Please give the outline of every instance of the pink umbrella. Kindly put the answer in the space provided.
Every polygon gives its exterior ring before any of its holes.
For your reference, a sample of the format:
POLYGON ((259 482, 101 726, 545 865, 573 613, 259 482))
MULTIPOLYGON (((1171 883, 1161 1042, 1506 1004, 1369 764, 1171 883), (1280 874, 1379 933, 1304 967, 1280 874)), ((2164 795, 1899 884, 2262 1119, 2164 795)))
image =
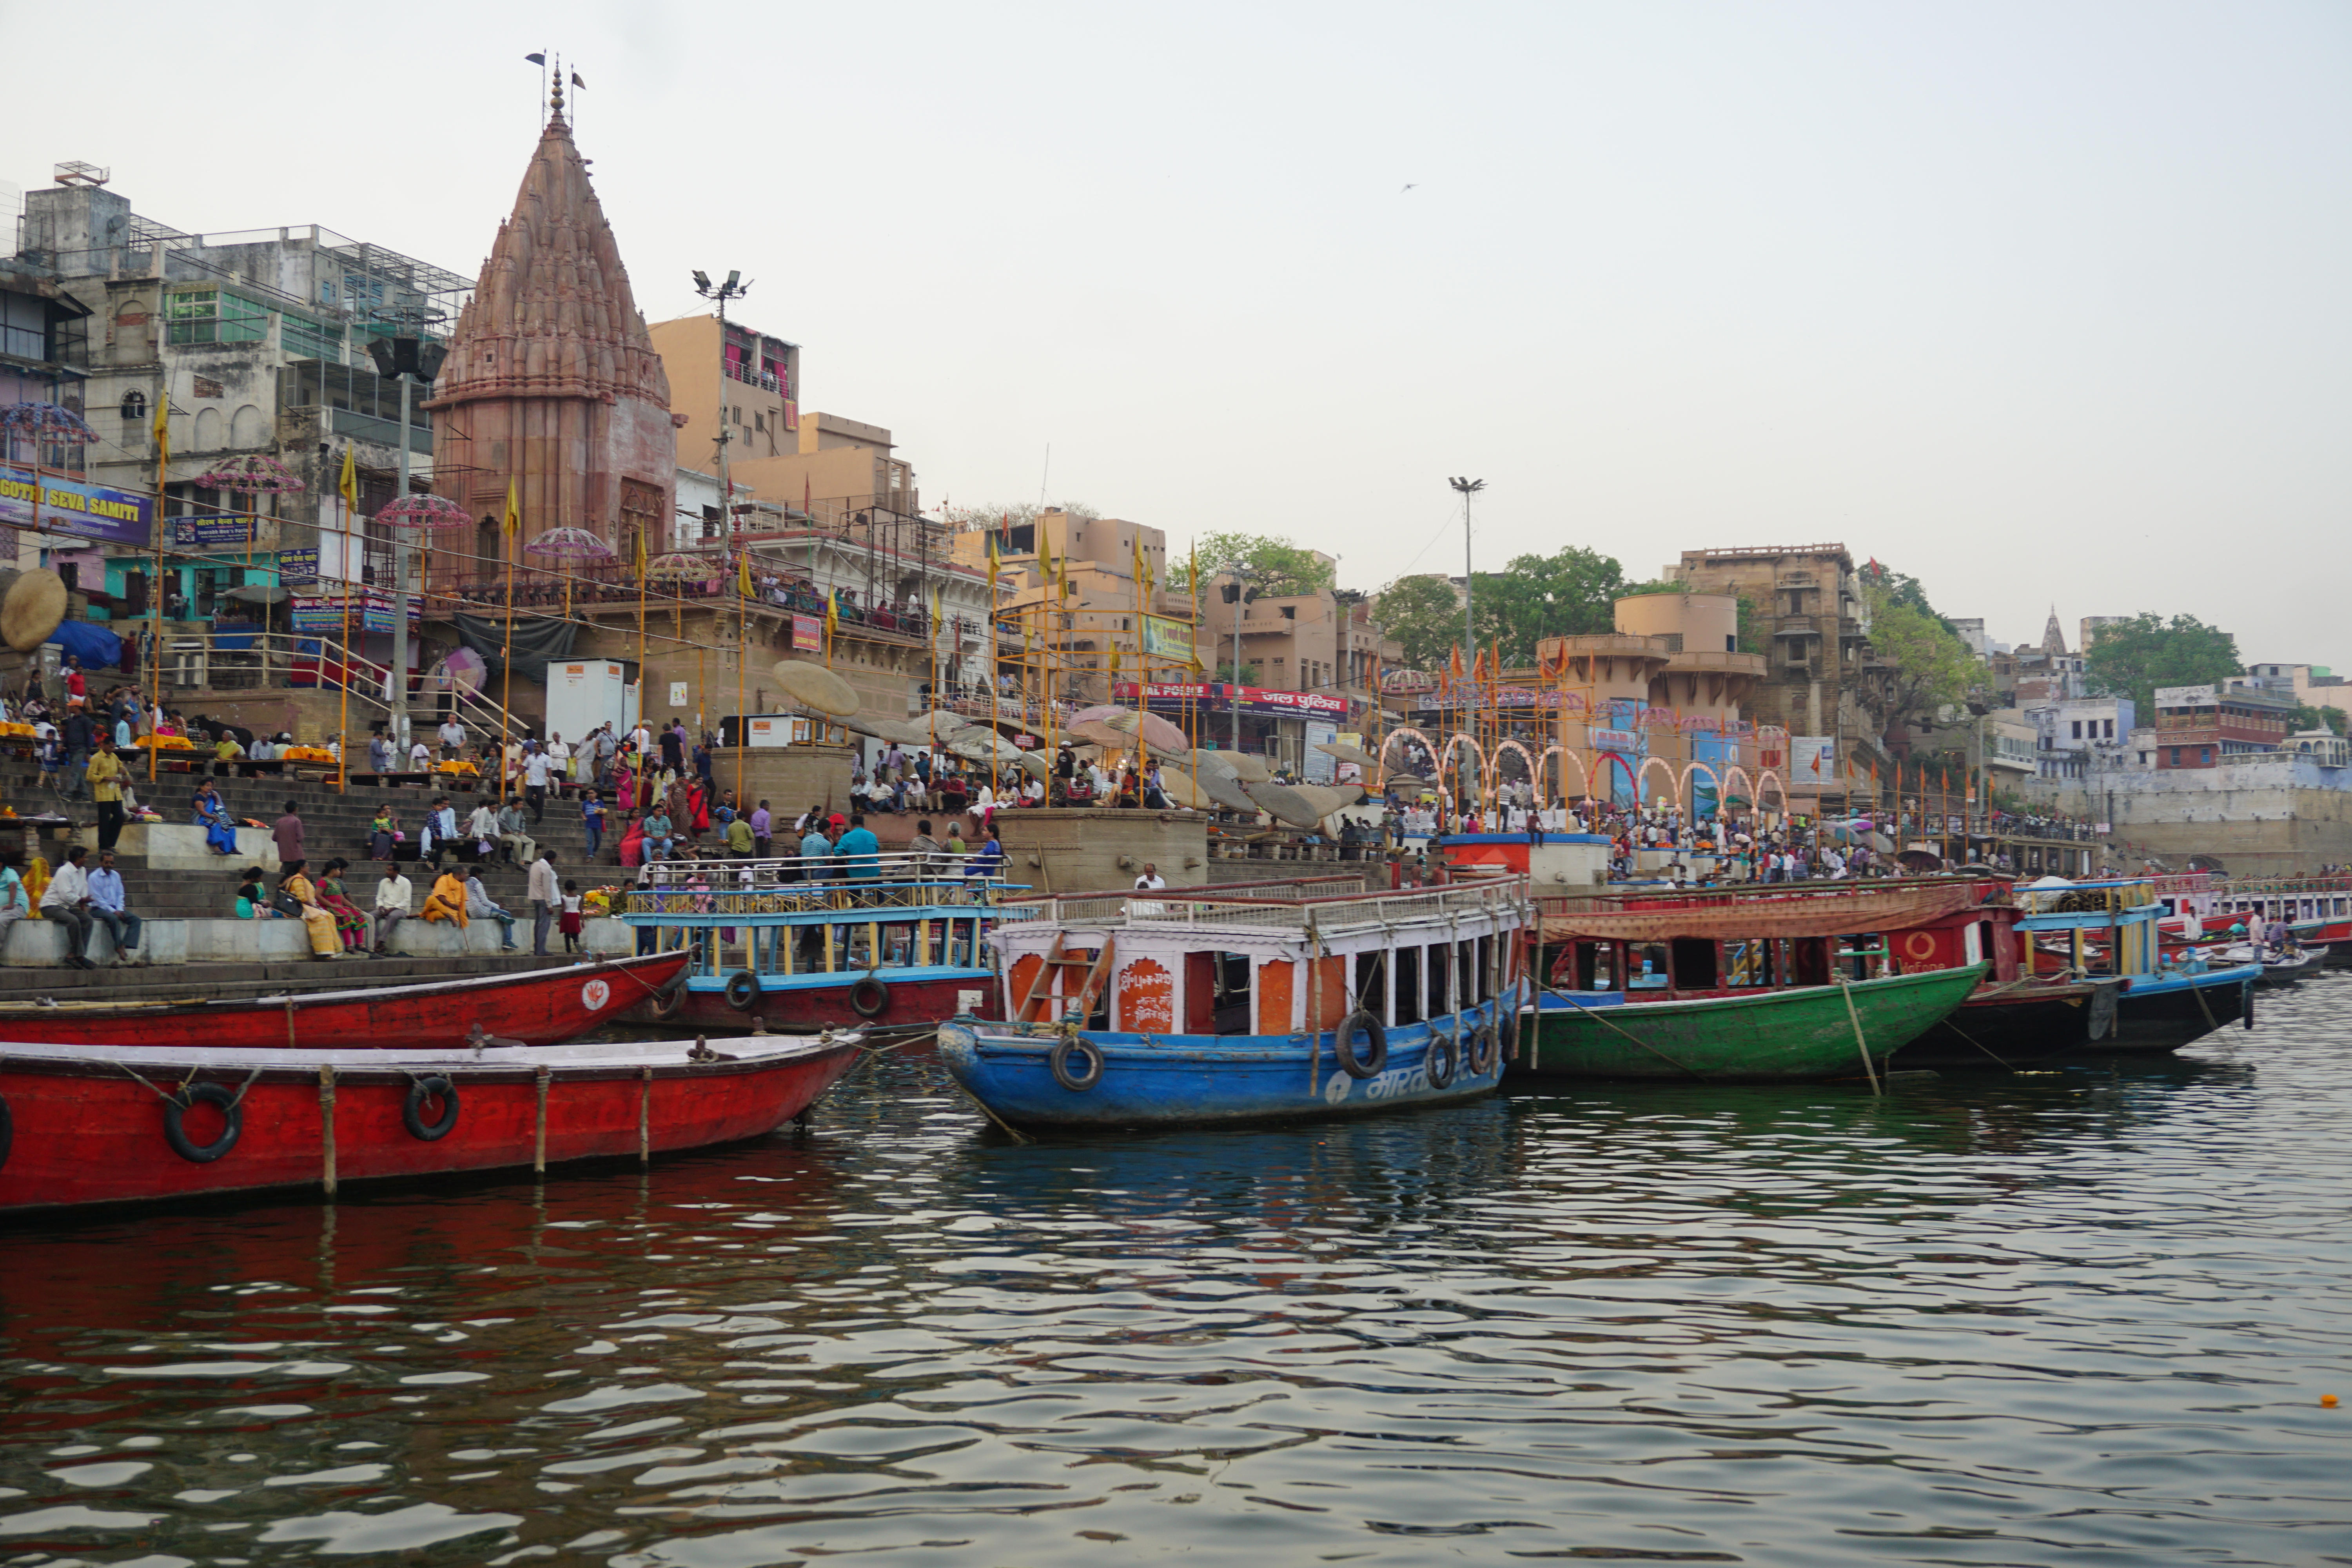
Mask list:
POLYGON ((425 530, 453 530, 474 527, 474 520, 465 509, 442 497, 427 494, 414 494, 390 503, 374 515, 374 521, 391 526, 425 530))
POLYGON ((79 415, 57 403, 42 401, 22 401, 0 407, 0 427, 13 437, 20 437, 37 443, 87 444, 100 439, 97 432, 79 415))
POLYGON ((618 552, 596 534, 580 527, 566 526, 547 530, 525 545, 526 553, 558 558, 603 560, 614 558, 618 552))

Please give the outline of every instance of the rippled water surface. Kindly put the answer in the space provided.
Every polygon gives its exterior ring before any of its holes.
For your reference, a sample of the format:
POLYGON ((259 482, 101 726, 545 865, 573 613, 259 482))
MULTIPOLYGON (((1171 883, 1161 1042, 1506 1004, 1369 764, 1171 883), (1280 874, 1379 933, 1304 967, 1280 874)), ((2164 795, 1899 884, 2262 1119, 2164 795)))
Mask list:
POLYGON ((276 1563, 406 1552, 416 1561, 713 1568, 834 1559, 965 1564, 1569 1559, 1769 1563, 2352 1563, 2351 973, 2332 973, 2263 1005, 2263 1023, 2154 1066, 1933 1082, 1876 1100, 1855 1089, 1607 1089, 1332 1127, 1015 1144, 989 1131, 927 1058, 869 1065, 824 1102, 810 1133, 635 1172, 0 1232, 0 1563, 276 1563))

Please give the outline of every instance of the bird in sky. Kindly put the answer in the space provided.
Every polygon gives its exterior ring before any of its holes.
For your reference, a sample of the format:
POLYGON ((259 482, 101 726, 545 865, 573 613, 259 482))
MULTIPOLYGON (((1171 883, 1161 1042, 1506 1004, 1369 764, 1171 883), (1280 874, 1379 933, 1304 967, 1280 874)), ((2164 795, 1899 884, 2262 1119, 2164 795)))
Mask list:
POLYGON ((1418 187, 1416 183, 1408 183, 1402 186, 1400 195, 1418 187))

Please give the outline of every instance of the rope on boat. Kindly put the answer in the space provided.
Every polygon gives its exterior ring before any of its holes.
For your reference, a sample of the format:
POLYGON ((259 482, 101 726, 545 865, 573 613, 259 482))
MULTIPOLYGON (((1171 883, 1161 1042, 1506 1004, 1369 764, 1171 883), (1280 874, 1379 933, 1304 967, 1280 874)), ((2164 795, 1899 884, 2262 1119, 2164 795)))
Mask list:
POLYGON ((1942 1022, 1966 1043, 1984 1053, 2004 1070, 2015 1072, 2016 1068, 1962 1030, 1949 1016, 1942 1022))

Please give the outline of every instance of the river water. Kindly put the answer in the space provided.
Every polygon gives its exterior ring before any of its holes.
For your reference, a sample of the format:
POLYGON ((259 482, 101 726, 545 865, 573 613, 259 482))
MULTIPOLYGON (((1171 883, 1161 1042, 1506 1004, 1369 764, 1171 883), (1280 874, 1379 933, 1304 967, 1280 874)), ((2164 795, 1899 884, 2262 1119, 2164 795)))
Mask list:
POLYGON ((1015 1144, 988 1129, 927 1058, 869 1065, 824 1101, 809 1133, 623 1173, 0 1232, 0 1563, 286 1563, 406 1552, 410 1561, 705 1568, 856 1560, 970 1564, 1606 1560, 1760 1563, 2352 1563, 2351 973, 2264 996, 2262 1022, 2153 1066, 1934 1081, 1877 1100, 1854 1088, 1591 1089, 1338 1126, 1015 1144))

